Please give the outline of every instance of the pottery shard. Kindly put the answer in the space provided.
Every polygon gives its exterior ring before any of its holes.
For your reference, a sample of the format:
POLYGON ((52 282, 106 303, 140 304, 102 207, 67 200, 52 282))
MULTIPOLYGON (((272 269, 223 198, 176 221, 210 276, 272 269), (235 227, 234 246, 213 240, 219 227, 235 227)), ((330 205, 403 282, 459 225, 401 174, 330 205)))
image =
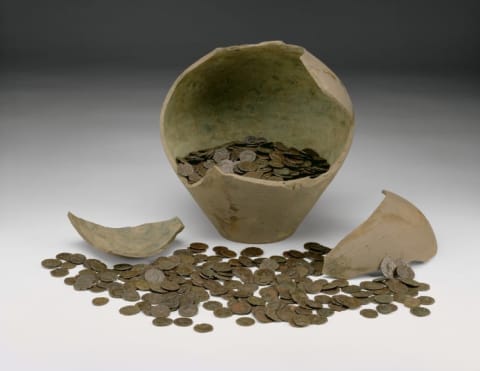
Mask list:
POLYGON ((180 219, 176 217, 165 221, 144 224, 132 227, 112 228, 106 227, 80 218, 71 213, 67 213, 72 224, 83 239, 94 247, 105 252, 121 256, 140 258, 152 256, 161 252, 175 237, 179 233, 183 230, 184 226, 180 219))
POLYGON ((334 277, 348 279, 361 275, 378 271, 381 261, 386 255, 394 259, 401 259, 406 262, 417 261, 427 261, 435 255, 437 250, 436 240, 432 229, 427 219, 413 204, 394 193, 387 191, 383 191, 385 198, 369 218, 339 242, 337 246, 325 257, 323 273, 334 277))

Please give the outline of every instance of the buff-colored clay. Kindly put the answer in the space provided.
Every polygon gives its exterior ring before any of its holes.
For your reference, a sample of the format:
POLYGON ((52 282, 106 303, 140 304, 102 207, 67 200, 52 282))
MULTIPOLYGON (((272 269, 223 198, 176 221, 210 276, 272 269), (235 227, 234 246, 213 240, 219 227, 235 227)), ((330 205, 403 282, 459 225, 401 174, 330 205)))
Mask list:
POLYGON ((349 279, 361 275, 378 271, 382 260, 386 255, 394 259, 400 259, 406 262, 417 261, 427 261, 435 255, 437 250, 436 240, 430 224, 423 214, 410 202, 392 192, 383 191, 385 198, 368 219, 340 241, 334 249, 325 256, 323 273, 338 278, 349 279))
POLYGON ((346 90, 338 78, 328 67, 302 47, 286 44, 280 41, 274 41, 255 44, 217 48, 186 69, 175 81, 169 91, 163 104, 160 121, 163 146, 169 161, 176 173, 176 158, 184 156, 192 151, 208 148, 251 135, 260 136, 298 148, 310 147, 315 150, 331 164, 329 171, 314 179, 308 178, 277 182, 222 173, 215 165, 198 183, 190 184, 180 178, 198 204, 219 232, 227 239, 249 243, 265 243, 284 239, 293 233, 331 181, 343 163, 351 145, 354 125, 354 116, 351 102, 346 90))
POLYGON ((84 240, 96 248, 105 252, 121 256, 138 258, 149 257, 157 254, 164 250, 167 246, 184 227, 183 223, 176 217, 169 220, 160 222, 143 224, 135 227, 111 228, 100 225, 80 218, 69 212, 68 215, 69 219, 74 227, 84 240))

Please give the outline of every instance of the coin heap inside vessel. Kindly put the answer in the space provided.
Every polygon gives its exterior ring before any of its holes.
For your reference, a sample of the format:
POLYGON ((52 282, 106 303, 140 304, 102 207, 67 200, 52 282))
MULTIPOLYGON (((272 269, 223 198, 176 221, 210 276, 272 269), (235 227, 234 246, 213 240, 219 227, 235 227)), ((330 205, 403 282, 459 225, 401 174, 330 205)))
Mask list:
POLYGON ((216 147, 194 151, 182 158, 177 158, 177 173, 187 179, 189 183, 195 183, 203 177, 211 167, 217 166, 223 173, 234 174, 254 178, 275 181, 284 181, 307 177, 314 178, 328 171, 330 166, 326 159, 322 158, 316 151, 310 148, 299 149, 285 145, 281 142, 273 142, 261 137, 247 136, 245 139, 226 143, 216 147))
MULTIPOLYGON (((194 323, 193 319, 200 310, 212 312, 212 318, 227 318, 235 316, 238 326, 249 327, 256 323, 286 322, 295 327, 325 324, 334 313, 350 310, 358 310, 361 316, 371 319, 397 311, 401 303, 415 316, 424 317, 431 313, 427 307, 435 302, 431 296, 419 296, 420 292, 429 290, 430 286, 414 279, 414 273, 407 263, 386 257, 379 268, 385 276, 352 284, 343 279, 328 280, 321 277, 324 257, 331 249, 316 242, 306 242, 302 250, 289 250, 280 255, 265 257, 262 249, 257 247, 245 247, 239 254, 225 246, 213 246, 213 254, 207 254, 208 245, 201 242, 192 242, 189 247, 177 250, 171 256, 162 256, 147 264, 135 264, 121 263, 110 267, 96 259, 89 259, 81 254, 59 253, 55 259, 44 259, 41 264, 55 277, 66 277, 72 268, 79 267, 79 271, 64 279, 65 284, 71 286, 78 291, 107 292, 110 297, 121 299, 128 302, 118 310, 123 316, 132 316, 141 313, 152 318, 153 325, 159 327, 170 326, 189 327, 200 334, 213 331, 213 325, 206 323, 194 323)), ((93 306, 104 306, 110 301, 106 296, 92 299, 93 306)))

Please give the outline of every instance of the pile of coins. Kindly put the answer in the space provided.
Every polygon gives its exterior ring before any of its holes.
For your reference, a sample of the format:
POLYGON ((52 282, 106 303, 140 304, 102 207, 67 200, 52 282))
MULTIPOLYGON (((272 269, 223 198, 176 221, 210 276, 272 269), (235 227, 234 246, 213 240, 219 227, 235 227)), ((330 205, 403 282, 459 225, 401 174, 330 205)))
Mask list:
MULTIPOLYGON (((149 264, 117 264, 110 268, 98 259, 88 259, 82 254, 60 253, 53 259, 42 260, 42 266, 49 269, 53 277, 64 277, 64 282, 78 291, 107 292, 110 297, 124 300, 129 303, 118 310, 122 315, 129 316, 142 313, 152 318, 153 326, 167 326, 173 324, 182 327, 192 326, 195 331, 205 333, 213 330, 213 325, 205 323, 194 324, 192 319, 202 307, 218 318, 237 316, 236 323, 240 326, 251 326, 256 323, 288 322, 293 328, 324 324, 334 314, 342 311, 359 309, 363 306, 374 306, 359 310, 360 315, 367 318, 374 318, 397 311, 399 302, 408 308, 413 315, 421 317, 431 314, 427 306, 435 303, 433 298, 418 294, 429 289, 429 285, 415 280, 413 270, 403 262, 395 262, 387 257, 382 261, 381 269, 384 276, 361 282, 357 285, 342 279, 329 280, 321 278, 324 256, 331 249, 315 242, 304 243, 304 250, 288 250, 281 254, 263 258, 263 249, 256 247, 246 247, 239 254, 224 246, 213 246, 213 254, 207 254, 208 244, 194 241, 188 248, 176 250, 173 255, 159 257, 149 264), (78 266, 82 270, 68 277, 70 270, 78 266)), ((104 296, 92 299, 93 306, 101 306, 109 303, 109 298, 104 296)))
POLYGON ((189 183, 195 183, 203 177, 210 168, 217 165, 222 172, 260 179, 276 181, 284 181, 306 177, 314 178, 328 171, 330 166, 326 159, 322 158, 315 150, 308 148, 300 150, 293 147, 289 147, 280 142, 272 142, 262 137, 247 136, 244 140, 234 141, 212 148, 192 152, 183 158, 177 158, 177 171, 179 175, 185 177, 189 183))

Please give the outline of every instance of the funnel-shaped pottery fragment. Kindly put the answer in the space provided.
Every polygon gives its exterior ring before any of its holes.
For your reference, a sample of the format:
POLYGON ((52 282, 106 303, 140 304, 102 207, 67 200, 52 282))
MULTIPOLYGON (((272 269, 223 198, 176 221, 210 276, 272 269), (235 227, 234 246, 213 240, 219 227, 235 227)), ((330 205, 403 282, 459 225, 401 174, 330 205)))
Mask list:
POLYGON ((368 219, 340 241, 332 251, 326 255, 323 269, 323 273, 338 278, 349 279, 361 275, 378 271, 383 258, 387 256, 395 260, 399 259, 406 262, 417 261, 427 261, 437 253, 437 245, 434 233, 430 224, 421 211, 408 201, 392 192, 383 191, 385 198, 368 219))

